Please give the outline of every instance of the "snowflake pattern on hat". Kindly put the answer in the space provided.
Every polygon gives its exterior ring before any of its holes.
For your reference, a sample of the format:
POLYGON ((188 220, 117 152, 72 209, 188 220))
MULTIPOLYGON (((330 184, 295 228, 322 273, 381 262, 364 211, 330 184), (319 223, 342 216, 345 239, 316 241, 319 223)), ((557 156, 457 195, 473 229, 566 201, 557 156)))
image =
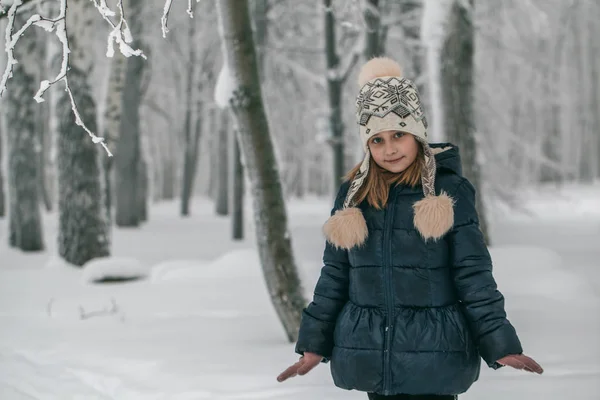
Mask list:
POLYGON ((356 117, 359 125, 366 127, 372 116, 383 118, 390 113, 394 113, 399 117, 404 119, 411 115, 418 122, 422 122, 425 131, 428 126, 417 90, 415 84, 409 79, 398 77, 384 77, 372 80, 366 83, 361 89, 356 100, 356 117))

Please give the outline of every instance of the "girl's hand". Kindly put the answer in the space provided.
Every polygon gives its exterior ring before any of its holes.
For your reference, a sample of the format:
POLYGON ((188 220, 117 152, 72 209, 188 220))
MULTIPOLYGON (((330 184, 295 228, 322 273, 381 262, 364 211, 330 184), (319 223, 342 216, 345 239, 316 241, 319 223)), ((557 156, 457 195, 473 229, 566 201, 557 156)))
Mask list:
POLYGON ((506 356, 496 361, 503 365, 507 365, 516 369, 523 369, 529 372, 541 374, 543 373, 543 369, 536 361, 529 357, 523 354, 515 354, 506 356))
POLYGON ((295 377, 297 375, 304 375, 310 371, 315 367, 322 361, 323 357, 317 354, 308 352, 304 352, 304 356, 300 357, 299 361, 289 367, 284 371, 277 377, 277 381, 282 382, 291 377, 295 377))

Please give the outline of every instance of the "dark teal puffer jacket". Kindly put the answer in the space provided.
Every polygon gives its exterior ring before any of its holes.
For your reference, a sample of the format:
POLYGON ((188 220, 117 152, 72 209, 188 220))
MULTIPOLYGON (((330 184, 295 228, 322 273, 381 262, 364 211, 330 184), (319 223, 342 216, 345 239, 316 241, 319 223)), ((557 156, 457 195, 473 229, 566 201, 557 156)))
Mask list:
MULTIPOLYGON (((438 241, 424 241, 413 226, 413 203, 423 198, 421 186, 413 188, 402 185, 391 189, 387 207, 378 211, 364 202, 360 206, 369 228, 369 237, 365 243, 348 251, 336 249, 327 242, 323 258, 324 266, 314 292, 313 301, 304 310, 296 348, 297 353, 312 352, 322 355, 330 362, 333 381, 337 387, 389 395, 398 393, 415 394, 459 394, 464 392, 478 379, 482 357, 491 368, 500 368, 497 360, 509 354, 522 354, 522 348, 514 328, 506 318, 503 295, 499 292, 492 274, 492 262, 479 228, 475 204, 475 190, 469 181, 462 176, 458 149, 450 143, 431 144, 431 148, 452 146, 437 155, 436 194, 443 190, 455 199, 453 228, 438 241)), ((345 182, 339 191, 332 214, 341 207, 349 184, 345 182)))

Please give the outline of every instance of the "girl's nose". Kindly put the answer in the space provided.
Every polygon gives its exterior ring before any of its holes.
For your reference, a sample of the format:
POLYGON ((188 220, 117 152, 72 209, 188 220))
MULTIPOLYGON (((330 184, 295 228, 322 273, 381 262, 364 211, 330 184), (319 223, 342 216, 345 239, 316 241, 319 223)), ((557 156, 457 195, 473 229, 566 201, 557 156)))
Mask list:
POLYGON ((396 147, 390 144, 386 144, 386 150, 385 148, 386 154, 387 155, 392 155, 396 153, 397 152, 396 147))

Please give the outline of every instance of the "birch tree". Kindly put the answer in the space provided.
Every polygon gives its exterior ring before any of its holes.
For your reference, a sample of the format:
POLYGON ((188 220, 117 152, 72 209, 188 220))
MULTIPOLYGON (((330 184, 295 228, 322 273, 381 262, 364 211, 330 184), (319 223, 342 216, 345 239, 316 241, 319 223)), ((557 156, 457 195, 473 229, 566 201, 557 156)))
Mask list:
POLYGON ((237 127, 237 136, 246 166, 251 186, 255 218, 257 245, 266 283, 272 302, 290 341, 296 341, 302 311, 306 302, 304 298, 293 255, 278 169, 270 136, 269 127, 264 108, 248 4, 248 0, 218 0, 217 5, 222 32, 226 61, 230 68, 235 82, 230 101, 231 108, 235 116, 237 127))
MULTIPOLYGON (((69 94, 64 91, 57 101, 57 108, 59 124, 58 131, 59 230, 59 255, 71 264, 81 266, 91 259, 109 255, 109 238, 101 182, 99 162, 99 149, 78 125, 74 124, 69 94)), ((69 82, 74 99, 79 108, 80 117, 92 132, 97 131, 96 114, 96 105, 91 93, 89 75, 94 66, 93 53, 89 47, 94 33, 94 4, 88 0, 69 0, 68 12, 66 16, 67 38, 70 46, 69 71, 69 82)))
MULTIPOLYGON (((37 54, 40 50, 40 42, 38 32, 30 31, 21 37, 19 44, 14 49, 15 57, 21 61, 13 67, 13 75, 9 85, 5 105, 6 124, 8 143, 8 167, 9 219, 9 244, 24 251, 39 251, 44 249, 39 199, 38 156, 36 149, 40 147, 37 119, 33 117, 37 114, 37 107, 31 96, 37 89, 37 78, 39 74, 39 64, 36 59, 37 54)), ((25 20, 22 16, 16 15, 15 22, 20 25, 25 24, 25 20)))

